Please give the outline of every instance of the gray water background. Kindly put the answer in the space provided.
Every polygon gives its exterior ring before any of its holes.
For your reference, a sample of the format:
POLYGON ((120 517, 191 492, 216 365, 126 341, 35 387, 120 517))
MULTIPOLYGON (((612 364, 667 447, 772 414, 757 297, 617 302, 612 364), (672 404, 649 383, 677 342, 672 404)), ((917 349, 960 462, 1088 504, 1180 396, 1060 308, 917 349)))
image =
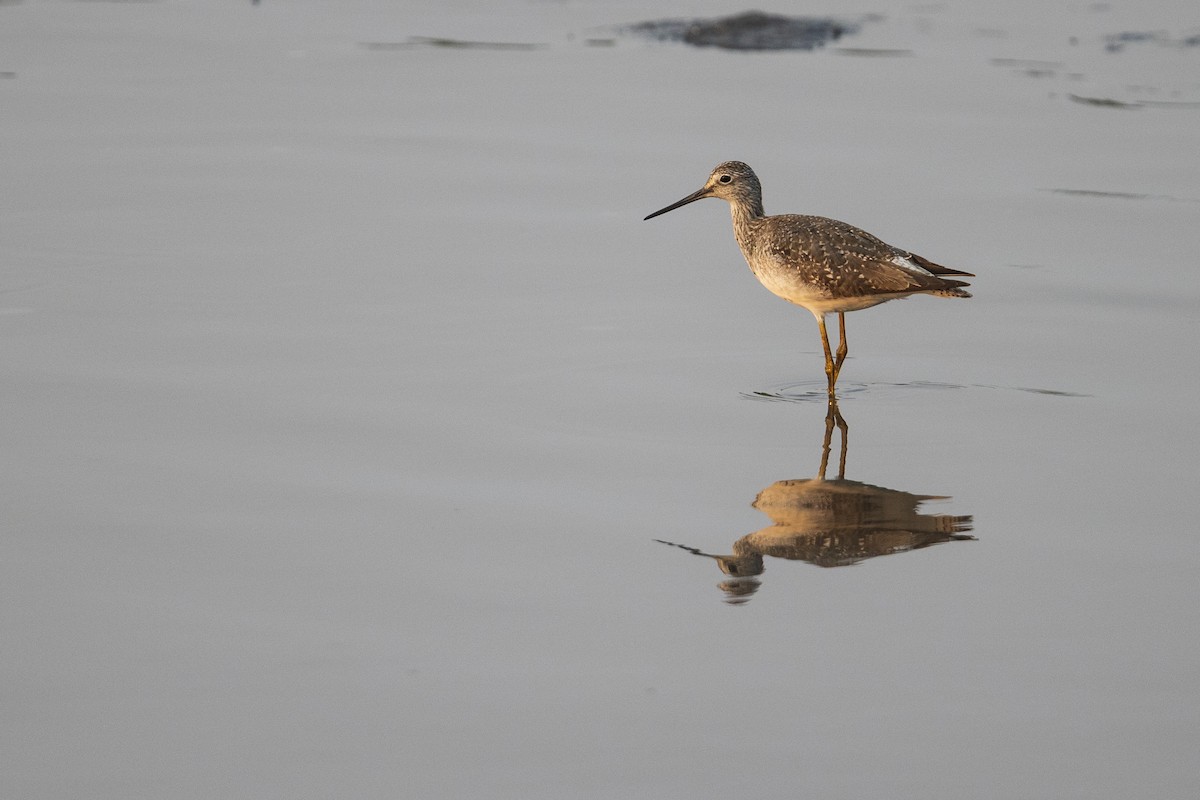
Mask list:
POLYGON ((0 458, 5 494, 0 568, 2 796, 14 798, 698 798, 1191 798, 1200 782, 1197 470, 1200 306, 1200 48, 1183 44, 1200 26, 1193 3, 962 3, 771 7, 783 13, 877 14, 857 34, 813 53, 735 53, 626 39, 612 26, 658 18, 729 13, 723 3, 263 2, 23 3, 0 6, 0 364, 4 384, 0 458), (694 190, 722 159, 747 160, 764 180, 766 210, 840 217, 939 262, 977 273, 971 301, 916 298, 851 315, 840 408, 849 424, 846 478, 941 499, 925 512, 972 516, 975 538, 833 569, 771 558, 749 602, 727 604, 717 567, 655 538, 718 553, 771 521, 749 505, 766 486, 816 475, 824 430, 820 347, 812 317, 764 292, 740 261, 723 203, 708 200, 646 223, 642 216, 694 190), (438 47, 413 36, 536 47, 438 47), (1132 30, 1156 34, 1113 49, 1110 36, 1132 30))

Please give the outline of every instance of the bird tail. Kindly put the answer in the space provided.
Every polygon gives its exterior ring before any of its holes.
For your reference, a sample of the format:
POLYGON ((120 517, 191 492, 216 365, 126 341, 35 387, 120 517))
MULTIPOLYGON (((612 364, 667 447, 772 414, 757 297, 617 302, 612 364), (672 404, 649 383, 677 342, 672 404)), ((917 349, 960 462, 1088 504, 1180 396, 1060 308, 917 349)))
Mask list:
MULTIPOLYGON (((939 285, 929 293, 935 296, 968 298, 973 297, 971 293, 962 288, 970 285, 967 281, 944 277, 938 276, 939 285)), ((969 276, 969 274, 955 271, 950 274, 969 276)))

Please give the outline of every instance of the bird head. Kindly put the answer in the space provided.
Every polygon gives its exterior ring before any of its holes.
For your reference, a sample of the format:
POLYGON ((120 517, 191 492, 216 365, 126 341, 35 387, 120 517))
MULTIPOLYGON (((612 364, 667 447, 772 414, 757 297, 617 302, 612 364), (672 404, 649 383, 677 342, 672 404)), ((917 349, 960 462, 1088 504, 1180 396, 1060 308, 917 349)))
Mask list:
POLYGON ((736 205, 755 207, 761 205, 761 186, 757 177, 753 171, 747 164, 737 161, 727 161, 717 166, 712 172, 702 188, 678 201, 647 216, 645 221, 701 199, 709 197, 718 197, 736 205))

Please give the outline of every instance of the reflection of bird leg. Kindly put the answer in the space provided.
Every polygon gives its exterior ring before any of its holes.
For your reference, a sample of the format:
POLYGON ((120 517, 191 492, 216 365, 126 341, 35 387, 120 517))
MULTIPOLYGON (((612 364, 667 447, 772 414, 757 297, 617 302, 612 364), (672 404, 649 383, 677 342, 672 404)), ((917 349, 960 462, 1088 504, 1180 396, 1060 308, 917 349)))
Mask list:
POLYGON ((818 480, 824 480, 831 448, 832 435, 834 422, 833 417, 833 400, 831 395, 826 417, 825 420, 825 430, 823 442, 821 459, 817 477, 818 480))
POLYGON ((838 474, 838 479, 844 479, 846 467, 848 448, 848 424, 840 413, 835 400, 832 405, 832 411, 834 415, 836 423, 841 432, 841 445, 838 474))
POLYGON ((835 397, 831 395, 829 399, 825 421, 825 430, 820 467, 817 478, 824 481, 831 449, 833 429, 835 425, 841 432, 841 443, 838 474, 838 479, 844 479, 848 447, 848 425, 841 414, 835 397))

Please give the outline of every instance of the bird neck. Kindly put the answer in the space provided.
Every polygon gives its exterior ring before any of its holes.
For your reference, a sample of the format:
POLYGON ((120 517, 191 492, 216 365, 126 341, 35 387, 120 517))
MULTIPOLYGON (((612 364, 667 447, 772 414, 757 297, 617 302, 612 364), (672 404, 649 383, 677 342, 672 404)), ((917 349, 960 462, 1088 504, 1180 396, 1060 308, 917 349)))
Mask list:
POLYGON ((748 241, 751 237, 754 222, 765 217, 761 200, 740 200, 736 202, 731 202, 730 206, 733 226, 736 238, 740 244, 748 241))

